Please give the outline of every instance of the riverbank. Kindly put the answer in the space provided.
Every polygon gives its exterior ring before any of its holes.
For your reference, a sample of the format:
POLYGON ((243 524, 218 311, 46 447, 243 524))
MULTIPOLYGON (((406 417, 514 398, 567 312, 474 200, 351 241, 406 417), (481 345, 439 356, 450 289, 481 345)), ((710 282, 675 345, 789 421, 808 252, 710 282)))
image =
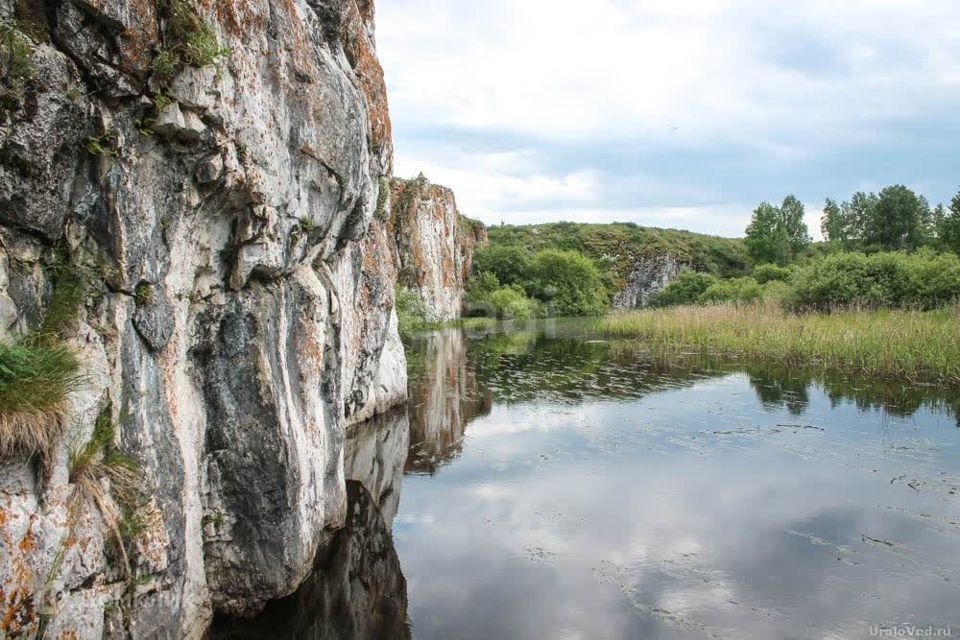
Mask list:
POLYGON ((756 358, 796 365, 819 367, 911 381, 958 383, 960 379, 960 307, 928 312, 898 310, 795 314, 784 311, 774 304, 726 305, 683 307, 612 314, 594 321, 592 330, 604 337, 638 339, 657 354, 693 352, 742 358, 756 358))

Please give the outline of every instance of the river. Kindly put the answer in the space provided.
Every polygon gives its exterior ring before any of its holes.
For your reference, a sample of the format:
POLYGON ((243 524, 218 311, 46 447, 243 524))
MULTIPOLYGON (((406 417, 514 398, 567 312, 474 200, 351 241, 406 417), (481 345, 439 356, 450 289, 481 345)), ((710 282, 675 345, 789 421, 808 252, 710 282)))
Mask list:
POLYGON ((272 604, 257 621, 219 625, 216 636, 233 638, 610 639, 628 638, 869 638, 898 624, 960 632, 960 395, 956 389, 886 383, 752 363, 709 360, 690 355, 669 362, 649 358, 638 343, 590 340, 569 332, 507 330, 476 337, 452 328, 420 338, 408 345, 412 395, 409 407, 355 428, 348 435, 346 458, 351 506, 348 527, 333 535, 312 579, 293 597, 272 604))

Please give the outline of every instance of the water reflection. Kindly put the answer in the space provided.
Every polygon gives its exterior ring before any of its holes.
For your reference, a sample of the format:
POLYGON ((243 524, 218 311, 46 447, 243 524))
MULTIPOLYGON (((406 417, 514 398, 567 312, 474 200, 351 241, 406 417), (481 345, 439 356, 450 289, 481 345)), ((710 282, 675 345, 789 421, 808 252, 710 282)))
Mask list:
POLYGON ((410 345, 429 355, 412 378, 442 411, 412 412, 410 471, 430 470, 435 476, 408 475, 393 535, 410 587, 410 616, 416 638, 749 638, 868 637, 869 623, 960 624, 960 535, 958 398, 955 390, 886 384, 853 377, 688 356, 672 363, 649 358, 634 344, 567 338, 547 339, 535 332, 505 333, 466 343, 452 332, 410 345), (450 397, 485 398, 483 409, 418 425, 425 415, 448 415, 450 397), (414 449, 455 453, 453 463, 418 468, 414 449))
POLYGON ((476 372, 467 356, 467 342, 459 329, 446 329, 420 339, 407 351, 415 366, 410 384, 410 448, 406 463, 407 472, 433 474, 442 466, 455 459, 460 453, 466 426, 475 417, 489 414, 492 404, 492 393, 479 385, 476 372))
POLYGON ((960 625, 960 430, 956 429, 960 395, 956 389, 906 386, 790 368, 689 356, 667 361, 649 357, 638 344, 567 337, 549 339, 534 331, 496 333, 474 341, 451 329, 407 344, 411 367, 410 408, 350 430, 345 455, 349 483, 350 521, 324 552, 310 581, 293 597, 270 606, 264 618, 220 636, 242 638, 404 638, 424 638, 867 638, 871 623, 960 625))
POLYGON ((393 542, 391 528, 399 502, 399 491, 407 449, 409 428, 406 410, 399 410, 350 428, 345 448, 345 467, 347 478, 348 515, 345 527, 333 533, 319 554, 312 574, 293 596, 269 604, 263 613, 253 621, 217 620, 212 637, 237 640, 262 640, 267 638, 282 640, 378 640, 384 638, 401 640, 411 637, 407 614, 407 586, 393 542))

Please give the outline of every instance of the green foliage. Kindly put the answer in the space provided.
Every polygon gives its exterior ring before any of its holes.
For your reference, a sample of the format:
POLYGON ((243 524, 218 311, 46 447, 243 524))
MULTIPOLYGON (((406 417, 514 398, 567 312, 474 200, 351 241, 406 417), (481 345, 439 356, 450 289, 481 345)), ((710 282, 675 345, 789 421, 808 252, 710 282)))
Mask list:
POLYGON ((766 262, 784 265, 798 257, 811 242, 806 225, 803 220, 805 212, 802 203, 795 197, 791 195, 785 198, 781 206, 777 207, 765 202, 760 204, 754 212, 750 225, 747 227, 745 243, 750 256, 757 262, 766 262))
POLYGON ((826 201, 821 222, 821 231, 826 241, 844 244, 849 241, 849 233, 848 224, 842 208, 833 200, 828 198, 826 201))
POLYGON ((527 320, 535 315, 537 308, 536 303, 528 298, 521 287, 515 285, 511 287, 501 287, 492 292, 488 299, 495 309, 498 317, 502 319, 527 320))
POLYGON ((24 32, 19 23, 13 21, 5 20, 0 22, 0 60, 3 78, 8 83, 17 83, 28 80, 32 77, 35 71, 33 57, 35 48, 32 39, 24 32))
POLYGON ((423 301, 417 293, 410 289, 399 285, 396 290, 396 309, 399 331, 402 336, 408 336, 412 334, 433 328, 437 325, 428 321, 428 311, 423 301))
POLYGON ((562 316, 579 316, 596 315, 602 313, 608 304, 607 294, 603 287, 600 271, 594 262, 577 251, 567 251, 547 249, 536 253, 531 261, 529 269, 530 280, 528 291, 536 298, 551 306, 554 314, 562 316))
POLYGON ((960 254, 960 192, 952 200, 948 211, 939 222, 938 227, 938 234, 939 238, 945 247, 956 253, 960 254))
POLYGON ((701 296, 712 286, 719 282, 717 278, 709 274, 697 272, 687 269, 680 272, 676 278, 662 291, 651 300, 651 307, 665 307, 695 304, 699 302, 701 296))
POLYGON ((750 277, 729 279, 716 282, 707 288, 699 297, 698 302, 708 304, 727 302, 741 304, 758 301, 762 296, 762 290, 757 281, 750 277))
POLYGON ((510 256, 510 262, 495 259, 485 262, 482 256, 476 271, 495 271, 503 284, 521 284, 531 293, 528 283, 516 275, 525 271, 524 262, 529 261, 536 252, 545 249, 553 249, 577 251, 594 261, 601 273, 602 283, 607 297, 612 298, 621 288, 639 258, 671 255, 679 262, 697 270, 723 277, 735 277, 749 274, 750 260, 742 240, 703 235, 683 230, 663 229, 644 227, 631 223, 585 224, 560 222, 547 224, 518 226, 505 225, 489 227, 490 246, 480 252, 497 251, 499 247, 514 247, 498 257, 510 256), (499 271, 492 266, 502 263, 508 264, 499 271))
POLYGON ((875 245, 890 251, 915 249, 925 244, 930 238, 931 214, 929 205, 924 197, 918 195, 904 185, 896 185, 885 188, 881 191, 872 215, 865 226, 862 240, 867 245, 875 245))
POLYGON ((855 306, 874 308, 887 307, 934 308, 950 304, 960 298, 960 258, 950 254, 939 254, 929 250, 913 253, 891 252, 866 255, 861 253, 844 253, 828 256, 798 270, 793 279, 793 290, 787 301, 791 307, 803 309, 830 309, 855 306))
POLYGON ((141 282, 136 287, 134 296, 137 306, 148 306, 154 303, 155 297, 153 286, 146 282, 141 282))
POLYGON ((494 316, 501 319, 526 320, 538 314, 539 310, 537 302, 529 298, 519 284, 507 285, 501 285, 494 273, 484 272, 472 278, 469 285, 468 306, 468 314, 474 316, 494 316))
POLYGON ((521 244, 490 244, 476 249, 474 257, 474 268, 477 273, 493 275, 497 280, 498 284, 509 285, 523 285, 529 276, 529 272, 532 253, 521 244))
POLYGON ((73 352, 66 347, 33 345, 20 343, 0 344, 0 414, 41 414, 62 403, 80 380, 77 375, 79 364, 73 352))
POLYGON ((696 352, 714 356, 728 356, 853 373, 911 382, 922 380, 960 383, 960 332, 956 309, 932 311, 862 311, 794 314, 786 312, 772 304, 749 305, 722 305, 643 311, 612 315, 597 321, 595 328, 601 335, 642 340, 644 348, 659 356, 696 352))
POLYGON ((89 282, 83 270, 64 261, 55 268, 53 292, 41 325, 13 343, 0 344, 0 459, 16 451, 30 455, 37 452, 45 459, 63 428, 64 403, 68 395, 79 383, 79 362, 72 350, 62 344, 62 339, 75 322, 83 303, 89 282))
POLYGON ((169 83, 184 66, 203 67, 215 63, 223 56, 229 53, 229 48, 221 47, 211 27, 201 18, 190 0, 167 0, 166 11, 165 47, 158 53, 153 62, 154 77, 162 84, 169 83))
POLYGON ((755 267, 751 275, 760 285, 775 281, 781 281, 785 282, 789 280, 792 275, 793 271, 789 268, 773 264, 762 264, 755 267))
POLYGON ((116 152, 114 148, 114 138, 112 132, 106 132, 100 136, 87 138, 84 149, 91 155, 96 156, 103 156, 114 155, 116 152))

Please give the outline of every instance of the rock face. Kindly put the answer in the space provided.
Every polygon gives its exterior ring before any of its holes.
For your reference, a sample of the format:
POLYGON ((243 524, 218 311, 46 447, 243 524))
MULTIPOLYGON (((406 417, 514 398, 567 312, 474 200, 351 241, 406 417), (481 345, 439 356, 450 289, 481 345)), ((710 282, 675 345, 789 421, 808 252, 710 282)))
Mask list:
POLYGON ((393 305, 396 270, 389 223, 373 220, 380 189, 391 173, 392 145, 385 87, 374 49, 372 0, 233 0, 226 2, 115 0, 0 1, 5 35, 0 90, 0 338, 21 335, 38 326, 62 287, 56 273, 80 272, 89 286, 66 338, 82 362, 81 386, 68 397, 66 433, 42 468, 27 458, 0 459, 0 636, 30 635, 43 623, 47 637, 202 638, 215 611, 245 616, 294 591, 309 574, 322 542, 348 520, 343 450, 346 424, 367 418, 406 398, 406 373, 393 305), (104 503, 78 500, 69 456, 88 440, 99 415, 117 424, 116 446, 136 460, 139 497, 135 523, 115 544, 115 486, 104 476, 98 484, 108 496, 104 503), (203 45, 213 59, 182 53, 203 45))
POLYGON ((474 248, 488 242, 487 230, 481 223, 465 218, 458 210, 454 194, 449 188, 432 184, 423 175, 413 180, 394 179, 390 184, 389 199, 383 204, 388 230, 395 245, 394 262, 398 271, 400 284, 415 292, 422 301, 429 321, 442 322, 459 318, 463 307, 465 289, 472 269, 474 248))
POLYGON ((406 583, 393 542, 391 528, 399 503, 404 460, 407 453, 409 426, 405 407, 384 414, 350 429, 345 449, 348 503, 347 523, 323 549, 308 580, 291 597, 269 603, 263 614, 253 621, 225 620, 213 628, 212 640, 260 640, 268 638, 385 638, 400 640, 411 636, 408 623, 406 583))
POLYGON ((629 309, 646 307, 654 296, 662 291, 679 273, 683 267, 672 255, 665 254, 651 257, 642 256, 637 258, 631 271, 625 280, 623 288, 614 297, 612 303, 613 309, 629 309))

